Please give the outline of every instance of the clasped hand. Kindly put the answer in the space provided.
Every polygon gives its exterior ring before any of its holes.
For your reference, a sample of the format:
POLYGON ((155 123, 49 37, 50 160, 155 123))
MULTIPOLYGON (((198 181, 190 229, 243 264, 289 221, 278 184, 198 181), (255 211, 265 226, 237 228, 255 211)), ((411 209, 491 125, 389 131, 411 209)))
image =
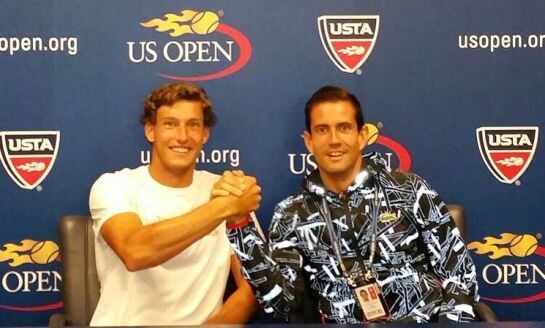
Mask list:
POLYGON ((244 219, 249 213, 258 209, 261 201, 261 189, 257 182, 256 178, 251 176, 246 176, 242 170, 236 170, 232 171, 225 171, 222 176, 214 185, 211 194, 211 198, 216 198, 221 197, 225 199, 230 212, 235 214, 227 219, 227 223, 235 223, 244 219))

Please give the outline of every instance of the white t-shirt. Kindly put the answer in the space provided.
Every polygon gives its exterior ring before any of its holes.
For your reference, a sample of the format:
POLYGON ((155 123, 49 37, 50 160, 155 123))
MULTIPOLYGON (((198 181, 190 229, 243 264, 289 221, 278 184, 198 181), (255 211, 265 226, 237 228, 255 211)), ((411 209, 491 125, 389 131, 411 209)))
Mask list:
POLYGON ((184 214, 209 201, 211 189, 220 176, 204 171, 194 171, 192 184, 185 188, 173 188, 162 185, 153 179, 149 173, 148 166, 142 166, 135 169, 126 169, 113 173, 103 174, 93 185, 90 196, 90 208, 94 223, 96 260, 98 275, 101 285, 101 296, 90 326, 142 325, 158 325, 201 324, 220 309, 223 303, 223 296, 230 269, 230 247, 226 234, 225 221, 210 233, 167 262, 155 267, 135 272, 129 272, 120 259, 107 244, 100 233, 101 226, 108 219, 117 214, 128 212, 136 213, 145 225, 184 214))

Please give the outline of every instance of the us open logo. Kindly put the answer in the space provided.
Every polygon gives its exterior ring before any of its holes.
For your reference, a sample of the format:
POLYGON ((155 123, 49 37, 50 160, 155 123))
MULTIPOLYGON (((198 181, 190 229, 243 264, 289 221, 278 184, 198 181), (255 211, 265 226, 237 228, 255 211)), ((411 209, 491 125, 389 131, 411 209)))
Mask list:
POLYGON ((533 127, 482 127, 476 130, 478 145, 483 160, 492 174, 502 183, 511 184, 517 181, 524 173, 529 166, 532 160, 536 150, 538 141, 539 128, 535 126, 533 127))
POLYGON ((45 179, 53 167, 58 151, 60 139, 60 131, 10 131, 8 132, 0 132, 0 158, 6 171, 15 183, 20 187, 24 189, 34 189, 45 179))
POLYGON ((234 27, 222 22, 223 11, 199 11, 186 9, 179 12, 167 13, 160 17, 148 18, 140 22, 140 26, 145 29, 146 40, 126 42, 128 49, 128 57, 131 63, 142 65, 149 65, 158 71, 159 76, 169 79, 183 81, 199 81, 217 79, 233 74, 243 68, 249 61, 252 55, 252 46, 247 37, 240 31, 234 27))
POLYGON ((63 302, 58 300, 60 296, 60 289, 62 282, 62 278, 58 270, 60 261, 59 248, 57 244, 50 240, 41 240, 25 239, 17 243, 7 243, 0 246, 0 288, 9 295, 8 299, 10 304, 0 304, 0 308, 7 310, 23 312, 32 312, 52 310, 62 308, 63 302), (35 295, 41 304, 36 304, 28 305, 27 294, 35 295), (5 271, 6 266, 3 264, 7 264, 8 270, 5 271))
POLYGON ((379 29, 380 16, 376 15, 327 15, 318 17, 319 33, 323 46, 332 62, 343 72, 361 74, 360 68, 370 55, 374 47, 379 29))
POLYGON ((499 303, 508 303, 512 304, 533 302, 545 299, 545 292, 542 286, 545 281, 545 266, 542 259, 545 258, 545 247, 539 245, 539 241, 542 237, 540 233, 535 235, 529 234, 517 234, 505 232, 500 234, 499 238, 494 236, 486 236, 483 241, 475 241, 467 245, 469 250, 473 251, 477 254, 486 256, 494 262, 485 265, 482 271, 482 278, 488 285, 497 286, 493 289, 499 289, 503 286, 508 285, 515 285, 521 287, 516 290, 524 290, 525 294, 514 296, 507 296, 500 292, 496 293, 502 296, 492 297, 481 297, 486 300, 499 303), (538 286, 538 288, 522 288, 527 287, 538 286))

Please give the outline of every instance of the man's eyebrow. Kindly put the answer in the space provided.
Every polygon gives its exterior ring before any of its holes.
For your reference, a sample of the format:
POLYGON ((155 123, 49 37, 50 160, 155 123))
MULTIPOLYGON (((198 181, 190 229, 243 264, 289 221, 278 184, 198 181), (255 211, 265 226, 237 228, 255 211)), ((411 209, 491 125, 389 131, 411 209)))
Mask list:
POLYGON ((166 116, 168 117, 163 117, 162 120, 173 120, 178 121, 178 119, 174 117, 170 116, 166 116))
POLYGON ((313 125, 312 128, 324 127, 328 127, 328 125, 326 124, 315 124, 317 125, 313 125))

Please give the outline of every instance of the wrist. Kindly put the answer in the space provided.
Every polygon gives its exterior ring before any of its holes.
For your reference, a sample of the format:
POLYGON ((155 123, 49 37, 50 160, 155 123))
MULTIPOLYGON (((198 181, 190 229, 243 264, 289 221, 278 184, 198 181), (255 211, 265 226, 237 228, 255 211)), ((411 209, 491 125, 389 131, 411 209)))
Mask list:
POLYGON ((235 215, 236 215, 236 211, 234 211, 230 201, 228 199, 229 196, 225 197, 221 197, 213 198, 210 202, 215 205, 219 213, 218 212, 218 217, 224 220, 235 215))

